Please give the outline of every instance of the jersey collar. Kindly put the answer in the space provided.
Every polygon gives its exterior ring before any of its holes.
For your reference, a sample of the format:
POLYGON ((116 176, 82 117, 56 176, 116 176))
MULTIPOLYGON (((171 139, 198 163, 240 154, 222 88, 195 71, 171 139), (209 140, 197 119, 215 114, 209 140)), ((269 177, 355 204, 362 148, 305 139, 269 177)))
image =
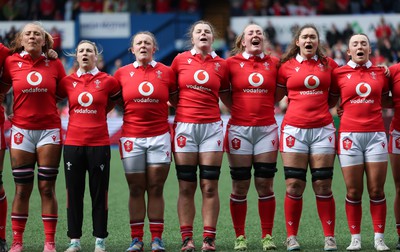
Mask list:
POLYGON ((260 58, 260 59, 264 58, 265 54, 263 52, 260 54, 256 55, 252 55, 244 51, 242 54, 242 56, 246 59, 248 59, 252 56, 256 56, 260 58))
POLYGON ((372 63, 369 59, 365 64, 361 65, 360 65, 351 60, 349 61, 348 61, 347 65, 353 68, 354 70, 357 67, 361 67, 359 66, 366 67, 367 69, 370 68, 372 65, 372 63))
POLYGON ((96 66, 95 68, 88 72, 82 72, 79 68, 76 73, 78 77, 80 77, 85 74, 90 74, 94 76, 95 75, 100 72, 99 71, 99 70, 96 66))
MULTIPOLYGON (((20 55, 23 59, 24 56, 29 55, 30 56, 28 52, 24 50, 25 51, 21 51, 20 54, 20 55)), ((46 58, 47 58, 45 54, 42 52, 41 55, 42 56, 46 58)))
MULTIPOLYGON (((199 53, 197 53, 197 52, 194 48, 190 50, 190 53, 194 56, 199 53)), ((214 58, 218 56, 215 52, 216 51, 213 51, 208 54, 211 55, 212 58, 214 58)))
MULTIPOLYGON (((156 66, 157 62, 153 60, 148 64, 150 65, 154 68, 156 66)), ((140 66, 138 62, 136 60, 133 64, 134 68, 139 68, 140 66)))
MULTIPOLYGON (((299 63, 303 63, 301 62, 308 60, 304 58, 299 54, 296 55, 296 59, 299 63)), ((312 59, 316 61, 318 60, 318 56, 316 55, 315 55, 310 59, 312 59)))

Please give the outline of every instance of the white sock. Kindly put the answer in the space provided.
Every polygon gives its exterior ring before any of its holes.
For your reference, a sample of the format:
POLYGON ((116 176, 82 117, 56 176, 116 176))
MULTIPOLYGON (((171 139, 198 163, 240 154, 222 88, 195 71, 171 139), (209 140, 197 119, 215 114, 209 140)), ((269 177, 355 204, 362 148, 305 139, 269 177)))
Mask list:
POLYGON ((375 233, 374 236, 375 241, 376 240, 380 239, 384 239, 384 234, 382 233, 375 233))
POLYGON ((103 242, 104 244, 104 239, 102 238, 97 238, 96 236, 95 245, 99 240, 99 242, 103 242))
POLYGON ((80 239, 71 239, 71 243, 78 243, 80 246, 80 239))
POLYGON ((352 239, 357 239, 361 240, 361 234, 353 234, 351 235, 352 239))

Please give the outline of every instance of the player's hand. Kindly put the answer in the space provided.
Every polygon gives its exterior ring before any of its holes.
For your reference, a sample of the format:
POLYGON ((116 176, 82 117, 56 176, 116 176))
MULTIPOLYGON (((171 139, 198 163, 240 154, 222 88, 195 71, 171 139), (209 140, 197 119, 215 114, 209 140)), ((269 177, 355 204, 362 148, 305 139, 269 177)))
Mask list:
POLYGON ((388 67, 385 65, 381 64, 377 66, 380 67, 381 67, 385 69, 385 72, 384 73, 386 77, 390 77, 390 71, 388 67))
POLYGON ((58 55, 56 51, 52 49, 49 49, 49 51, 47 53, 48 58, 55 59, 59 58, 58 57, 58 55))
POLYGON ((343 115, 343 108, 340 106, 338 106, 337 109, 337 114, 339 118, 343 115))

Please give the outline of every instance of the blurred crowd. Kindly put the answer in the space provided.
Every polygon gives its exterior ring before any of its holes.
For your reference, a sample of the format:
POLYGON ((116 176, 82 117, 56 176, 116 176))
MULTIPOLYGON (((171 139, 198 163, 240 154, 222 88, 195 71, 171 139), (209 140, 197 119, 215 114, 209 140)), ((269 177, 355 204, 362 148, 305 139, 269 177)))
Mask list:
POLYGON ((0 20, 74 20, 79 13, 84 12, 97 12, 106 13, 119 12, 142 13, 163 13, 179 11, 188 12, 194 12, 200 10, 200 1, 196 0, 35 0, 31 1, 23 0, 0 0, 0 7, 1 11, 0 16, 0 20))
MULTIPOLYGON (((194 12, 202 10, 204 1, 194 0, 35 0, 31 1, 23 0, 0 0, 1 13, 0 14, 0 20, 74 20, 77 15, 82 12, 101 12, 105 13, 116 12, 145 13, 164 13, 181 11, 184 12, 194 12)), ((297 15, 319 15, 342 14, 360 14, 383 13, 400 13, 400 0, 291 0, 224 0, 230 2, 232 16, 274 16, 297 15)))
POLYGON ((400 13, 400 0, 230 0, 231 6, 231 16, 281 16, 290 15, 294 16, 303 15, 301 16, 310 15, 319 15, 342 14, 360 14, 383 13, 400 13))

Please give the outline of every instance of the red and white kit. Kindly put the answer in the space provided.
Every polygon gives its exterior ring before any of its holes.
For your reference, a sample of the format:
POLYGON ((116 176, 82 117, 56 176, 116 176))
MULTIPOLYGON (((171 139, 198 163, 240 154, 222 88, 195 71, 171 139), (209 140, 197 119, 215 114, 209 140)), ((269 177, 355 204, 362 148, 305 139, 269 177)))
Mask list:
POLYGON ((69 109, 69 120, 65 143, 66 145, 83 146, 101 146, 110 145, 107 124, 107 113, 106 109, 109 97, 117 96, 120 92, 120 87, 117 81, 111 76, 106 73, 101 72, 96 68, 90 72, 85 74, 79 70, 75 73, 70 75, 62 80, 57 91, 57 95, 62 98, 68 97, 69 109))

